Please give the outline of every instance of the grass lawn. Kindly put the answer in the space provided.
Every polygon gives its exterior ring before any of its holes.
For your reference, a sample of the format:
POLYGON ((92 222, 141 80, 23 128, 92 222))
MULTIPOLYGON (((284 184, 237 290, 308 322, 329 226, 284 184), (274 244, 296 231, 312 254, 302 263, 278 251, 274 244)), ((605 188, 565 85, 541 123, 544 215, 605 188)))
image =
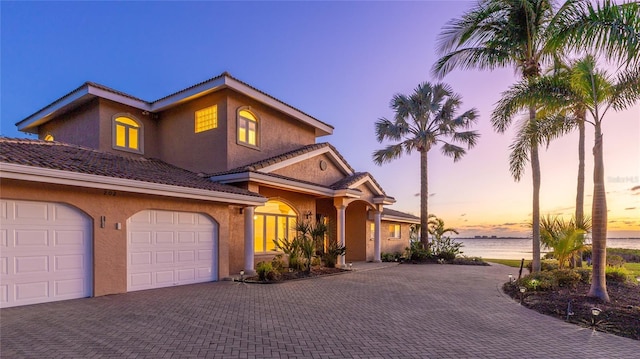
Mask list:
MULTIPOLYGON (((505 265, 516 268, 520 267, 521 260, 511 259, 483 259, 487 262, 496 263, 505 265)), ((640 263, 625 263, 624 268, 628 270, 633 277, 640 277, 640 263)), ((525 269, 530 260, 525 260, 524 265, 525 269)), ((591 268, 590 266, 585 268, 591 268)))

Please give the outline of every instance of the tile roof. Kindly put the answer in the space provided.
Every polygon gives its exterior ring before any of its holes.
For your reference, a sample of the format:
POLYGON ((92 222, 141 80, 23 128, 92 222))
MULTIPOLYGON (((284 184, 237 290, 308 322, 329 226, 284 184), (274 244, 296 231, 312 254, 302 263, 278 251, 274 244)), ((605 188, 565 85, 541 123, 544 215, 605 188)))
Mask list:
POLYGON ((266 167, 277 164, 283 161, 297 157, 322 148, 329 147, 348 168, 353 172, 354 172, 353 168, 348 164, 346 160, 337 150, 337 149, 330 144, 325 142, 326 143, 320 143, 308 145, 262 160, 238 167, 227 171, 215 173, 207 176, 216 176, 220 175, 238 173, 249 171, 261 172, 259 171, 266 167))
POLYGON ((0 163, 14 164, 79 173, 168 185, 249 196, 261 197, 260 195, 237 187, 212 182, 192 172, 174 166, 159 160, 140 157, 127 157, 70 144, 37 140, 0 137, 0 163))
POLYGON ((347 189, 351 186, 365 177, 369 177, 374 184, 382 191, 382 194, 386 196, 384 190, 371 174, 367 172, 357 172, 350 176, 348 176, 336 182, 330 186, 333 189, 347 189))

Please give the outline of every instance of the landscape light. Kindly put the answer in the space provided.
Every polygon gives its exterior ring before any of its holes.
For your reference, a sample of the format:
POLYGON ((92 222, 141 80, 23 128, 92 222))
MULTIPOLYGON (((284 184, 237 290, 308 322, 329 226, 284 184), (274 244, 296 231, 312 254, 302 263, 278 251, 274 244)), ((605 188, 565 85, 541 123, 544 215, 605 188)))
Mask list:
POLYGON ((520 304, 524 303, 523 302, 524 293, 526 292, 526 287, 522 286, 519 287, 520 295, 520 304))
POLYGON ((591 309, 591 311, 592 315, 597 317, 601 312, 602 310, 598 308, 595 307, 591 309))
POLYGON ((509 277, 509 282, 512 283, 513 281, 513 276, 511 273, 507 276, 509 277))
POLYGON ((244 278, 245 272, 246 271, 242 270, 240 272, 240 282, 244 283, 244 278))

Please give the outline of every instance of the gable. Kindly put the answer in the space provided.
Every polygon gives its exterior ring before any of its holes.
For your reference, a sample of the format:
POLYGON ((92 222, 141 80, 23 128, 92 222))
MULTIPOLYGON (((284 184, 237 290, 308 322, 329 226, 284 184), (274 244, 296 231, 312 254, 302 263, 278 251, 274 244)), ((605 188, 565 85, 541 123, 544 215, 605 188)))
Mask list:
POLYGON ((340 167, 330 155, 325 153, 308 158, 277 168, 270 173, 314 183, 326 186, 329 186, 345 177, 344 169, 340 167))

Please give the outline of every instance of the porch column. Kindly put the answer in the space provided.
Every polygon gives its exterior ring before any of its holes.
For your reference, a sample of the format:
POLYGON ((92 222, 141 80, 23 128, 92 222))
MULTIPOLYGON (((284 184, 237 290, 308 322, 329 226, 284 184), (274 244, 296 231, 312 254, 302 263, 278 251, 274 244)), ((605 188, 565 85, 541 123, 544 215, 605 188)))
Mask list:
POLYGON ((376 210, 374 214, 374 262, 381 262, 381 210, 376 210))
MULTIPOLYGON (((345 246, 345 219, 346 205, 342 204, 336 205, 337 213, 337 230, 338 242, 340 246, 345 246)), ((338 257, 338 264, 339 268, 345 268, 346 266, 345 255, 343 255, 338 257)))
POLYGON ((245 231, 244 246, 244 258, 245 256, 244 266, 245 274, 249 275, 255 274, 254 265, 254 250, 255 246, 254 241, 254 219, 255 207, 251 206, 244 208, 244 227, 245 231))

